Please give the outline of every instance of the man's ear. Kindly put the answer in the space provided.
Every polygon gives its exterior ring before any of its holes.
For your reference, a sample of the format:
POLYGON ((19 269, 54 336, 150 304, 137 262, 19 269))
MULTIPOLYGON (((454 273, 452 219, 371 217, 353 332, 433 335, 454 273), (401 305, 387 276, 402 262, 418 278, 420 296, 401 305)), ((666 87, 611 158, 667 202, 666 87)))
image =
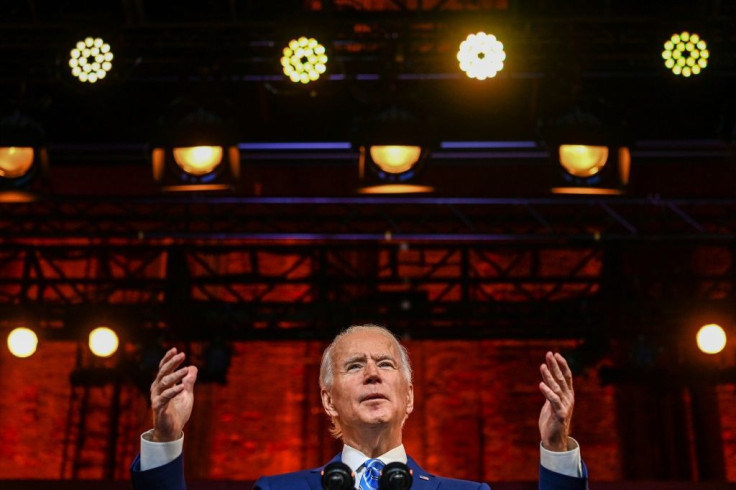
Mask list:
POLYGON ((328 390, 321 388, 321 394, 322 404, 324 409, 328 416, 333 417, 337 417, 337 412, 334 406, 333 402, 332 397, 328 390))
POLYGON ((407 416, 411 413, 412 413, 414 406, 414 399, 413 386, 414 385, 410 384, 408 389, 407 396, 407 406, 406 410, 407 416))

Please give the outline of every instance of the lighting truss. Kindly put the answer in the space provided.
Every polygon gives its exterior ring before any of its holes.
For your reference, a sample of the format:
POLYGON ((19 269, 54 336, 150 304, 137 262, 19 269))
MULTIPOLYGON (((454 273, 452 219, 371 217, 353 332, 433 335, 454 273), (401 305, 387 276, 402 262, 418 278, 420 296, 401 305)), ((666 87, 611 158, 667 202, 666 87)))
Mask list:
POLYGON ((33 238, 166 239, 226 239, 324 241, 377 241, 422 240, 502 242, 529 242, 562 240, 568 242, 673 240, 718 241, 736 237, 736 199, 604 198, 522 198, 362 196, 354 197, 202 197, 195 200, 175 197, 51 198, 29 203, 0 203, 0 231, 6 243, 16 239, 33 238))
MULTIPOLYGON (((604 329, 609 318, 622 318, 631 331, 665 326, 681 317, 681 312, 656 291, 669 290, 685 291, 681 303, 725 300, 735 289, 733 267, 700 270, 678 267, 700 250, 725 254, 723 263, 733 263, 733 240, 736 235, 736 201, 580 200, 411 200, 397 206, 396 199, 357 201, 345 199, 275 200, 264 199, 183 205, 181 201, 109 202, 92 206, 78 202, 53 206, 69 220, 18 220, 15 228, 5 228, 0 253, 0 317, 7 326, 23 311, 40 317, 47 337, 68 338, 80 320, 101 313, 122 319, 140 333, 164 330, 177 337, 202 340, 216 330, 233 339, 328 338, 338 328, 355 321, 385 321, 418 337, 447 338, 577 338, 604 329), (635 271, 637 291, 620 298, 618 285, 630 283, 626 270, 635 271), (632 261, 629 269, 620 265, 621 257, 632 261), (130 213, 125 225, 119 224, 124 213, 130 213), (236 208, 247 210, 231 217, 236 208), (21 227, 21 222, 39 227, 21 227)), ((2 216, 22 215, 33 207, 25 205, 2 216)), ((42 203, 35 212, 53 212, 42 203)))

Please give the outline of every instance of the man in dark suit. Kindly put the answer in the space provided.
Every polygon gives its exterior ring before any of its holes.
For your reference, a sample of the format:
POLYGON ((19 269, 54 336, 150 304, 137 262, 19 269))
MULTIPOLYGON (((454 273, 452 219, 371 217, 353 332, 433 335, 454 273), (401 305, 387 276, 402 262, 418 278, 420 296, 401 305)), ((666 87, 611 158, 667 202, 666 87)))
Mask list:
MULTIPOLYGON (((412 489, 428 490, 440 487, 445 490, 489 489, 486 484, 439 477, 429 474, 406 454, 402 441, 402 427, 414 407, 411 367, 406 350, 387 329, 373 325, 353 326, 337 336, 323 354, 320 375, 322 404, 333 425, 331 432, 344 442, 343 451, 332 461, 343 461, 355 474, 356 488, 369 490, 375 488, 377 476, 384 465, 394 462, 406 463, 413 471, 412 489)), ((154 416, 154 428, 143 435, 141 453, 130 468, 135 490, 181 490, 186 488, 181 457, 183 429, 191 414, 197 370, 194 366, 179 368, 185 356, 172 348, 161 361, 158 374, 151 387, 151 397, 154 416)), ((574 399, 571 371, 562 356, 549 352, 540 368, 542 378, 539 387, 546 399, 539 418, 541 442, 540 488, 547 490, 574 490, 587 488, 587 472, 581 460, 578 445, 569 435, 574 399)), ((321 490, 321 467, 316 469, 260 478, 254 488, 265 490, 321 490)))

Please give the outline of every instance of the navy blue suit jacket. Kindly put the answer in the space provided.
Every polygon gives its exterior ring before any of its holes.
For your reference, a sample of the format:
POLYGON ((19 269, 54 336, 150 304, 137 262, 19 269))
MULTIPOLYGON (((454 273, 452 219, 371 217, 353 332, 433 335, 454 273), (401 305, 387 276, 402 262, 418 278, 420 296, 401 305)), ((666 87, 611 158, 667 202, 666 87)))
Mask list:
MULTIPOLYGON (((140 470, 139 456, 136 458, 131 467, 131 476, 134 490, 186 490, 186 483, 184 477, 182 455, 167 465, 145 471, 140 470)), ((256 481, 255 490, 322 490, 321 483, 321 473, 322 467, 313 469, 260 478, 256 481)), ((413 471, 413 479, 412 490, 433 490, 437 489, 448 490, 489 490, 488 484, 434 476, 422 469, 413 459, 409 457, 408 465, 413 471)), ((587 470, 583 467, 584 478, 575 478, 552 472, 540 466, 539 489, 544 490, 587 490, 587 470)), ((339 461, 341 455, 338 454, 332 461, 339 461)))

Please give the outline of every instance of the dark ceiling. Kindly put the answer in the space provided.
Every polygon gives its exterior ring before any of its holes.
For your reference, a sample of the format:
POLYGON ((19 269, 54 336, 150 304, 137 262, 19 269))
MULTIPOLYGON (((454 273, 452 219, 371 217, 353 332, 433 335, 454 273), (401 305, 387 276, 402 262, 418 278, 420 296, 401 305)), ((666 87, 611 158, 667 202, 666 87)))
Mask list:
MULTIPOLYGON (((412 293, 423 306, 431 289, 433 304, 414 315, 422 322, 484 328, 495 318, 499 330, 478 335, 576 336, 607 318, 613 326, 665 328, 678 320, 691 299, 734 304, 732 248, 736 234, 736 161, 734 149, 735 4, 731 2, 553 1, 486 1, 202 2, 125 0, 97 2, 0 1, 0 114, 19 111, 42 123, 49 140, 50 172, 44 198, 32 203, 0 202, 1 290, 5 319, 22 303, 55 325, 71 324, 65 316, 74 309, 119 301, 146 325, 177 324, 189 299, 186 290, 214 314, 222 314, 222 302, 210 288, 226 288, 238 322, 249 336, 264 326, 346 325, 345 319, 372 315, 386 297, 365 298, 364 291, 412 293), (235 196, 163 195, 153 182, 148 149, 158 121, 173 101, 183 98, 214 103, 237 123, 243 173, 235 196), (350 142, 354 122, 394 98, 437 124, 440 141, 422 177, 437 190, 427 197, 373 198, 358 195, 357 153, 351 146, 270 150, 254 144, 280 142, 350 142), (583 108, 605 107, 628 125, 632 145, 631 185, 626 196, 603 198, 549 196, 550 157, 539 130, 576 103, 583 108), (289 36, 314 32, 325 41, 331 54, 331 72, 314 86, 296 87, 279 74, 278 53, 289 36), (453 60, 459 40, 480 28, 498 33, 509 55, 500 76, 483 82, 465 79, 453 60), (105 83, 85 87, 72 79, 65 59, 72 44, 88 34, 104 36, 116 53, 113 71, 105 83), (685 80, 668 73, 661 62, 662 41, 683 29, 697 30, 709 44, 712 63, 702 75, 685 80), (298 292, 290 271, 269 273, 287 257, 309 270, 298 292), (509 290, 519 297, 488 301, 487 292, 509 290), (579 273, 592 263, 602 265, 589 278, 579 273), (475 274, 477 270, 501 271, 486 278, 475 274), (447 142, 486 142, 478 147, 447 142), (530 267, 519 277, 514 264, 530 267), (572 304, 557 294, 571 291, 572 304), (254 264, 251 271, 230 264, 254 264), (651 299, 652 309, 639 308, 651 299)), ((452 335, 476 335, 468 328, 453 330, 452 335)))
MULTIPOLYGON (((487 193, 519 195, 543 192, 547 187, 526 177, 529 166, 547 162, 541 130, 575 103, 582 107, 604 106, 627 125, 634 149, 633 189, 635 194, 729 195, 733 183, 734 99, 736 48, 735 5, 723 1, 685 2, 497 0, 457 1, 163 1, 125 0, 105 2, 11 0, 0 3, 0 114, 22 112, 43 124, 50 144, 52 167, 87 165, 127 165, 148 173, 147 149, 159 121, 174 100, 205 100, 218 106, 235 122, 240 142, 307 141, 350 141, 355 121, 395 99, 437 125, 440 141, 524 141, 535 145, 503 151, 438 150, 432 160, 448 187, 443 193, 455 195, 487 193), (330 70, 325 79, 309 86, 293 86, 279 73, 278 53, 289 37, 314 32, 330 50, 330 70), (466 79, 455 62, 456 45, 468 33, 482 29, 497 33, 508 53, 505 69, 494 79, 482 82, 466 79), (662 42, 673 33, 687 29, 699 32, 709 44, 711 63, 701 76, 686 79, 673 76, 661 63, 662 42), (114 69, 104 83, 81 85, 71 77, 67 63, 69 48, 86 35, 101 35, 115 51, 114 69), (669 171, 667 186, 661 178, 663 167, 669 171)), ((296 184, 269 186, 270 170, 262 168, 259 186, 247 184, 245 193, 320 194, 336 192, 321 179, 304 179, 304 165, 330 167, 337 174, 356 158, 351 150, 319 154, 244 152, 244 162, 272 167, 276 163, 291 165, 296 184)), ((85 192, 77 181, 56 184, 61 193, 85 192)), ((92 186, 99 193, 122 189, 122 180, 92 186)), ((116 168, 111 175, 127 173, 116 168)))

